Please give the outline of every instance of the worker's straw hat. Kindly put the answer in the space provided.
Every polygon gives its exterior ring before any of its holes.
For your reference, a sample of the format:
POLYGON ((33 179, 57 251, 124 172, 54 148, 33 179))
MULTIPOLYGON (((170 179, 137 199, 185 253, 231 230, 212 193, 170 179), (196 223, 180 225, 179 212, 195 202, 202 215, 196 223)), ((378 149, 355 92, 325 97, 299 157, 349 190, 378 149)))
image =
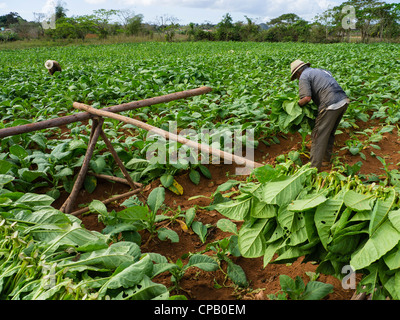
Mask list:
POLYGON ((45 66, 48 70, 49 69, 53 68, 54 64, 54 61, 52 60, 48 60, 45 62, 45 66))
POLYGON ((296 60, 292 62, 290 68, 291 66, 291 80, 292 82, 294 80, 294 76, 297 71, 302 67, 305 65, 310 66, 310 63, 306 63, 300 60, 296 60))

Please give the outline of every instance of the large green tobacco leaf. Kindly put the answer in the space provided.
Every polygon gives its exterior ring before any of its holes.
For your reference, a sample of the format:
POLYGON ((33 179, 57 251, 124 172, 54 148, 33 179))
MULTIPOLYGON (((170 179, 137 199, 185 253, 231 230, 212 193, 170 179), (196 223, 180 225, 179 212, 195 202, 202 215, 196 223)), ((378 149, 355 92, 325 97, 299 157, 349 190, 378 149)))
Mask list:
POLYGON ((261 167, 255 168, 253 171, 253 173, 257 179, 260 183, 264 183, 270 181, 280 175, 280 174, 279 170, 277 170, 272 166, 268 164, 261 167))
POLYGON ((387 216, 395 200, 396 194, 394 189, 389 189, 388 195, 387 196, 385 200, 379 199, 378 198, 372 212, 369 228, 369 231, 370 235, 374 232, 385 219, 387 216))
POLYGON ((156 188, 149 194, 148 199, 148 204, 152 212, 156 213, 163 203, 165 199, 165 190, 163 187, 159 187, 157 188, 156 188))
POLYGON ((310 175, 314 170, 310 168, 305 168, 307 169, 300 170, 292 176, 290 176, 283 180, 279 181, 274 181, 268 182, 264 184, 254 192, 254 196, 255 196, 260 200, 268 204, 275 204, 281 206, 289 204, 299 193, 303 188, 303 184, 308 175, 310 175))
POLYGON ((388 213, 388 217, 390 221, 396 229, 400 232, 400 209, 395 210, 391 211, 388 213))
POLYGON ((330 293, 334 292, 333 291, 333 285, 317 281, 311 281, 307 283, 305 290, 301 297, 302 300, 320 300, 330 293))
POLYGON ((188 262, 185 266, 184 268, 186 269, 190 267, 197 267, 205 271, 214 271, 218 269, 218 263, 212 258, 206 255, 199 254, 195 254, 190 257, 188 262))
MULTIPOLYGON (((55 225, 71 224, 71 222, 65 214, 60 211, 53 208, 46 208, 34 212, 26 211, 21 211, 16 214, 15 217, 17 220, 36 224, 57 224, 55 225)), ((36 229, 36 230, 40 228, 40 226, 35 225, 32 230, 36 229)))
POLYGON ((316 228, 321 242, 326 250, 328 244, 332 238, 331 229, 343 204, 343 193, 339 193, 335 198, 331 198, 326 201, 317 207, 314 218, 316 228))
MULTIPOLYGON (((385 280, 383 284, 385 289, 387 290, 392 298, 392 300, 400 300, 400 270, 396 270, 396 272, 385 280)), ((384 298, 386 299, 386 295, 384 298)))
MULTIPOLYGON (((384 256, 384 261, 389 268, 390 270, 394 270, 400 268, 400 249, 398 244, 392 251, 384 256)), ((388 215, 389 220, 399 233, 400 231, 400 209, 397 210, 391 211, 390 211, 388 215)))
POLYGON ((363 277, 359 284, 359 287, 362 288, 362 292, 372 293, 370 294, 373 296, 375 292, 375 288, 379 285, 379 263, 375 263, 366 268, 368 273, 365 277, 363 277))
POLYGON ((328 199, 324 196, 323 192, 319 193, 318 193, 310 195, 303 199, 294 200, 291 204, 288 205, 288 210, 296 212, 302 212, 316 207, 325 202, 328 199))
POLYGON ((148 255, 144 257, 144 258, 137 262, 130 262, 123 264, 119 267, 116 270, 108 281, 103 285, 99 291, 99 299, 105 294, 107 289, 128 288, 138 284, 142 281, 144 275, 151 276, 153 268, 153 263, 148 255))
POLYGON ((395 270, 400 268, 400 249, 398 245, 396 246, 395 246, 393 250, 384 256, 383 259, 386 264, 389 268, 391 270, 395 270))
POLYGON ((239 231, 239 239, 238 243, 239 245, 239 249, 242 255, 247 258, 253 258, 262 256, 265 252, 265 239, 263 235, 263 231, 269 219, 258 219, 254 224, 250 225, 243 225, 239 231))
POLYGON ((78 260, 74 261, 75 259, 61 261, 57 266, 59 268, 63 268, 67 267, 70 269, 82 271, 87 269, 91 266, 95 266, 100 268, 115 269, 123 263, 127 262, 131 262, 137 260, 140 256, 140 249, 136 243, 130 242, 119 242, 111 244, 107 249, 102 249, 89 252, 81 254, 78 260))
POLYGON ((284 207, 280 207, 278 211, 277 220, 282 229, 285 230, 289 234, 296 231, 305 226, 305 222, 304 219, 301 214, 297 213, 293 213, 293 212, 288 210, 288 206, 282 206, 284 207))
POLYGON ((371 210, 370 201, 371 196, 367 196, 356 192, 352 190, 348 190, 345 194, 344 197, 344 201, 345 205, 355 211, 362 211, 371 210))
POLYGON ((275 254, 278 249, 282 244, 284 240, 282 239, 280 239, 266 245, 266 248, 264 252, 263 261, 263 266, 266 267, 270 262, 273 258, 275 254))
MULTIPOLYGON (((62 226, 51 224, 41 224, 35 227, 29 229, 33 236, 37 239, 48 244, 46 248, 42 255, 47 255, 52 253, 56 251, 60 246, 67 246, 78 247, 87 245, 89 243, 95 243, 99 241, 99 233, 93 232, 81 227, 78 223, 74 223, 68 226, 62 226)), ((102 239, 105 244, 105 237, 101 236, 102 239)))
POLYGON ((358 251, 353 254, 350 263, 355 270, 359 270, 367 267, 380 258, 388 252, 398 244, 400 240, 400 232, 393 227, 392 223, 388 220, 380 225, 370 237, 362 248, 358 251))
POLYGON ((6 174, 14 165, 12 162, 7 161, 3 160, 0 160, 0 175, 6 174))
POLYGON ((255 196, 254 198, 253 196, 251 205, 250 216, 254 218, 271 218, 275 216, 276 216, 277 206, 265 203, 261 201, 259 201, 255 196))
POLYGON ((32 207, 43 206, 47 206, 52 205, 50 204, 54 202, 54 198, 51 197, 47 195, 43 194, 26 193, 14 203, 32 207))
POLYGON ((244 197, 242 196, 241 198, 234 201, 225 202, 217 204, 216 208, 215 209, 220 213, 230 219, 237 221, 243 221, 247 215, 250 209, 252 198, 251 196, 245 195, 244 197))
POLYGON ((308 248, 303 248, 296 246, 293 247, 289 246, 282 249, 282 253, 278 255, 280 256, 274 260, 273 263, 277 263, 279 264, 286 263, 290 263, 294 262, 298 258, 302 256, 304 256, 310 253, 312 249, 308 248))
POLYGON ((164 300, 168 299, 169 295, 168 288, 161 284, 156 283, 152 282, 148 276, 144 275, 140 283, 136 286, 123 291, 114 299, 119 300, 164 300))

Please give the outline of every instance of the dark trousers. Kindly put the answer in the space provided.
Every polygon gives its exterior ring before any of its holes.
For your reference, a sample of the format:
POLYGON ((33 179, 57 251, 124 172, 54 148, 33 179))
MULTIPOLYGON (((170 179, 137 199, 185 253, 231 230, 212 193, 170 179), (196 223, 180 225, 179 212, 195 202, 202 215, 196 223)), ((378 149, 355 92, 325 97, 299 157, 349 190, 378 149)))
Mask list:
POLYGON ((336 110, 326 110, 325 108, 319 111, 319 113, 315 121, 315 126, 311 134, 312 142, 310 156, 311 166, 320 169, 323 162, 329 162, 331 158, 334 143, 335 139, 335 133, 338 126, 344 114, 347 109, 348 103, 346 105, 336 110))

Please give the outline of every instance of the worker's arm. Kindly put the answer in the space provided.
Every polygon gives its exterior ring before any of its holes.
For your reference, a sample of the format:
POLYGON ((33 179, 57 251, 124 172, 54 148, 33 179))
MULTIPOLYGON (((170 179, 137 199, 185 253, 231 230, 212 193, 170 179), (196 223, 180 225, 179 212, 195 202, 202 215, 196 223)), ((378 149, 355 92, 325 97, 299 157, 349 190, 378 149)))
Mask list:
POLYGON ((311 97, 309 96, 305 96, 305 97, 299 100, 298 103, 299 106, 302 107, 307 104, 311 101, 311 97))

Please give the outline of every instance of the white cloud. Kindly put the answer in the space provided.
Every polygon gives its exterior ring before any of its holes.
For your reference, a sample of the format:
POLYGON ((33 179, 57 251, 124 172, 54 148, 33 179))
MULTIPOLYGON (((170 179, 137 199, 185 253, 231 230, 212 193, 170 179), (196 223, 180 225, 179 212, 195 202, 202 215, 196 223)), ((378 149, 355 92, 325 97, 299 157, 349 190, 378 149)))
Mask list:
POLYGON ((6 9, 8 7, 6 3, 2 2, 0 2, 0 9, 6 9))
POLYGON ((46 2, 44 6, 42 7, 41 12, 49 15, 53 14, 55 11, 56 4, 55 0, 46 0, 46 2))
MULTIPOLYGON (((236 12, 246 15, 254 15, 266 19, 266 17, 276 17, 285 13, 294 13, 307 20, 311 20, 317 14, 337 4, 332 0, 121 0, 119 1, 125 5, 151 7, 169 6, 178 7, 185 7, 203 9, 207 9, 220 10, 231 13, 236 12)), ((97 1, 95 0, 85 0, 88 1, 97 1)))

